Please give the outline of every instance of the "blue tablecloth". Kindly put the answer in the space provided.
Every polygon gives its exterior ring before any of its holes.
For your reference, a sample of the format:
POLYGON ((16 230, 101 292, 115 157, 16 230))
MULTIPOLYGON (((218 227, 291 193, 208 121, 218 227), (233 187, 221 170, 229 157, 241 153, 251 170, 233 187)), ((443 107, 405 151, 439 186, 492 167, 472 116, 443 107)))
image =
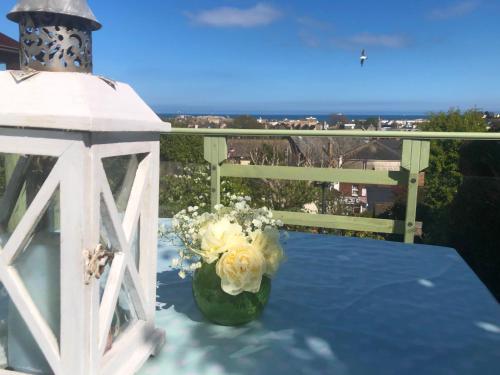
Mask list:
POLYGON ((140 374, 210 375, 349 374, 395 374, 400 375, 465 374, 500 375, 500 306, 460 257, 453 249, 292 232, 285 246, 288 259, 273 282, 271 299, 261 319, 246 326, 237 328, 216 326, 207 322, 198 311, 192 296, 190 279, 182 280, 168 267, 175 254, 175 245, 162 239, 159 250, 158 301, 157 323, 166 330, 167 342, 160 355, 147 363, 140 374))

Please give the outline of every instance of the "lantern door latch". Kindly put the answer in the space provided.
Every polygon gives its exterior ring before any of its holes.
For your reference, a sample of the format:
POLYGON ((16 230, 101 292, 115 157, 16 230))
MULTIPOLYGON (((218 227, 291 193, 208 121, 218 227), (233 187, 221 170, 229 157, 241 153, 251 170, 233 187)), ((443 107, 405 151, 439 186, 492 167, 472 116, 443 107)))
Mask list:
POLYGON ((83 252, 84 257, 85 261, 85 283, 86 285, 90 284, 93 278, 100 279, 107 265, 111 264, 114 257, 114 252, 108 249, 100 243, 95 248, 90 250, 86 249, 83 252))

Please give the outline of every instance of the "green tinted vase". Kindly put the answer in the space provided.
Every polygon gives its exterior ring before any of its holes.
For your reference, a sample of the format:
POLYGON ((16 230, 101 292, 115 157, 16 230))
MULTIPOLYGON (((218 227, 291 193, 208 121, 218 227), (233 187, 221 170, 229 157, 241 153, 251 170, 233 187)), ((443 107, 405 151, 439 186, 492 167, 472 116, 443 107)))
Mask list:
POLYGON ((220 325, 231 326, 235 326, 242 325, 254 320, 260 316, 269 299, 271 290, 271 280, 265 276, 263 277, 260 290, 256 293, 244 292, 235 296, 230 295, 224 292, 221 288, 221 280, 216 273, 215 267, 216 263, 211 264, 203 263, 202 267, 195 271, 193 278, 193 294, 197 305, 204 316, 212 322, 220 325))

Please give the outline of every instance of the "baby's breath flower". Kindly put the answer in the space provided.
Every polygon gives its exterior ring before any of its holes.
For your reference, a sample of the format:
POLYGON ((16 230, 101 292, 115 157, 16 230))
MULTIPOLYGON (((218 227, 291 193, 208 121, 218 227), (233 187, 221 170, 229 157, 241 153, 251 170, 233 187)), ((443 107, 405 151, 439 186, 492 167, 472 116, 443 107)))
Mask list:
POLYGON ((178 266, 179 266, 180 262, 180 259, 178 258, 174 258, 171 263, 172 267, 174 267, 174 268, 178 266))
POLYGON ((262 226, 262 221, 258 220, 259 219, 254 219, 252 222, 253 225, 257 228, 261 228, 262 226))
POLYGON ((202 265, 201 262, 196 262, 198 263, 193 263, 190 265, 190 269, 191 271, 195 271, 197 269, 201 268, 202 265))
POLYGON ((246 207, 246 202, 242 201, 237 203, 236 202, 235 207, 236 209, 241 211, 245 209, 246 207))

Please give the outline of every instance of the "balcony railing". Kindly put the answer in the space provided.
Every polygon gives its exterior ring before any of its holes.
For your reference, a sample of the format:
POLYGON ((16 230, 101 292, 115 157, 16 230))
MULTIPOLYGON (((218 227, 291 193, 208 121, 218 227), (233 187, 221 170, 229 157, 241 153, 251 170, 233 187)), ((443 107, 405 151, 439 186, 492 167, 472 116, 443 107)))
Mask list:
POLYGON ((416 221, 419 174, 429 166, 430 140, 455 140, 470 141, 475 140, 500 141, 500 133, 429 132, 373 131, 355 131, 277 130, 197 129, 174 128, 170 134, 198 135, 204 137, 204 158, 210 164, 211 178, 211 202, 212 208, 221 202, 221 177, 236 177, 240 178, 289 180, 296 181, 311 181, 327 183, 349 183, 400 186, 407 188, 406 211, 405 220, 398 220, 318 214, 284 211, 274 211, 275 217, 290 225, 403 235, 405 243, 413 243, 419 225, 416 221), (227 163, 228 152, 227 137, 292 137, 290 136, 313 137, 340 137, 377 139, 394 138, 403 140, 400 171, 363 170, 355 169, 252 165, 244 165, 227 163))

